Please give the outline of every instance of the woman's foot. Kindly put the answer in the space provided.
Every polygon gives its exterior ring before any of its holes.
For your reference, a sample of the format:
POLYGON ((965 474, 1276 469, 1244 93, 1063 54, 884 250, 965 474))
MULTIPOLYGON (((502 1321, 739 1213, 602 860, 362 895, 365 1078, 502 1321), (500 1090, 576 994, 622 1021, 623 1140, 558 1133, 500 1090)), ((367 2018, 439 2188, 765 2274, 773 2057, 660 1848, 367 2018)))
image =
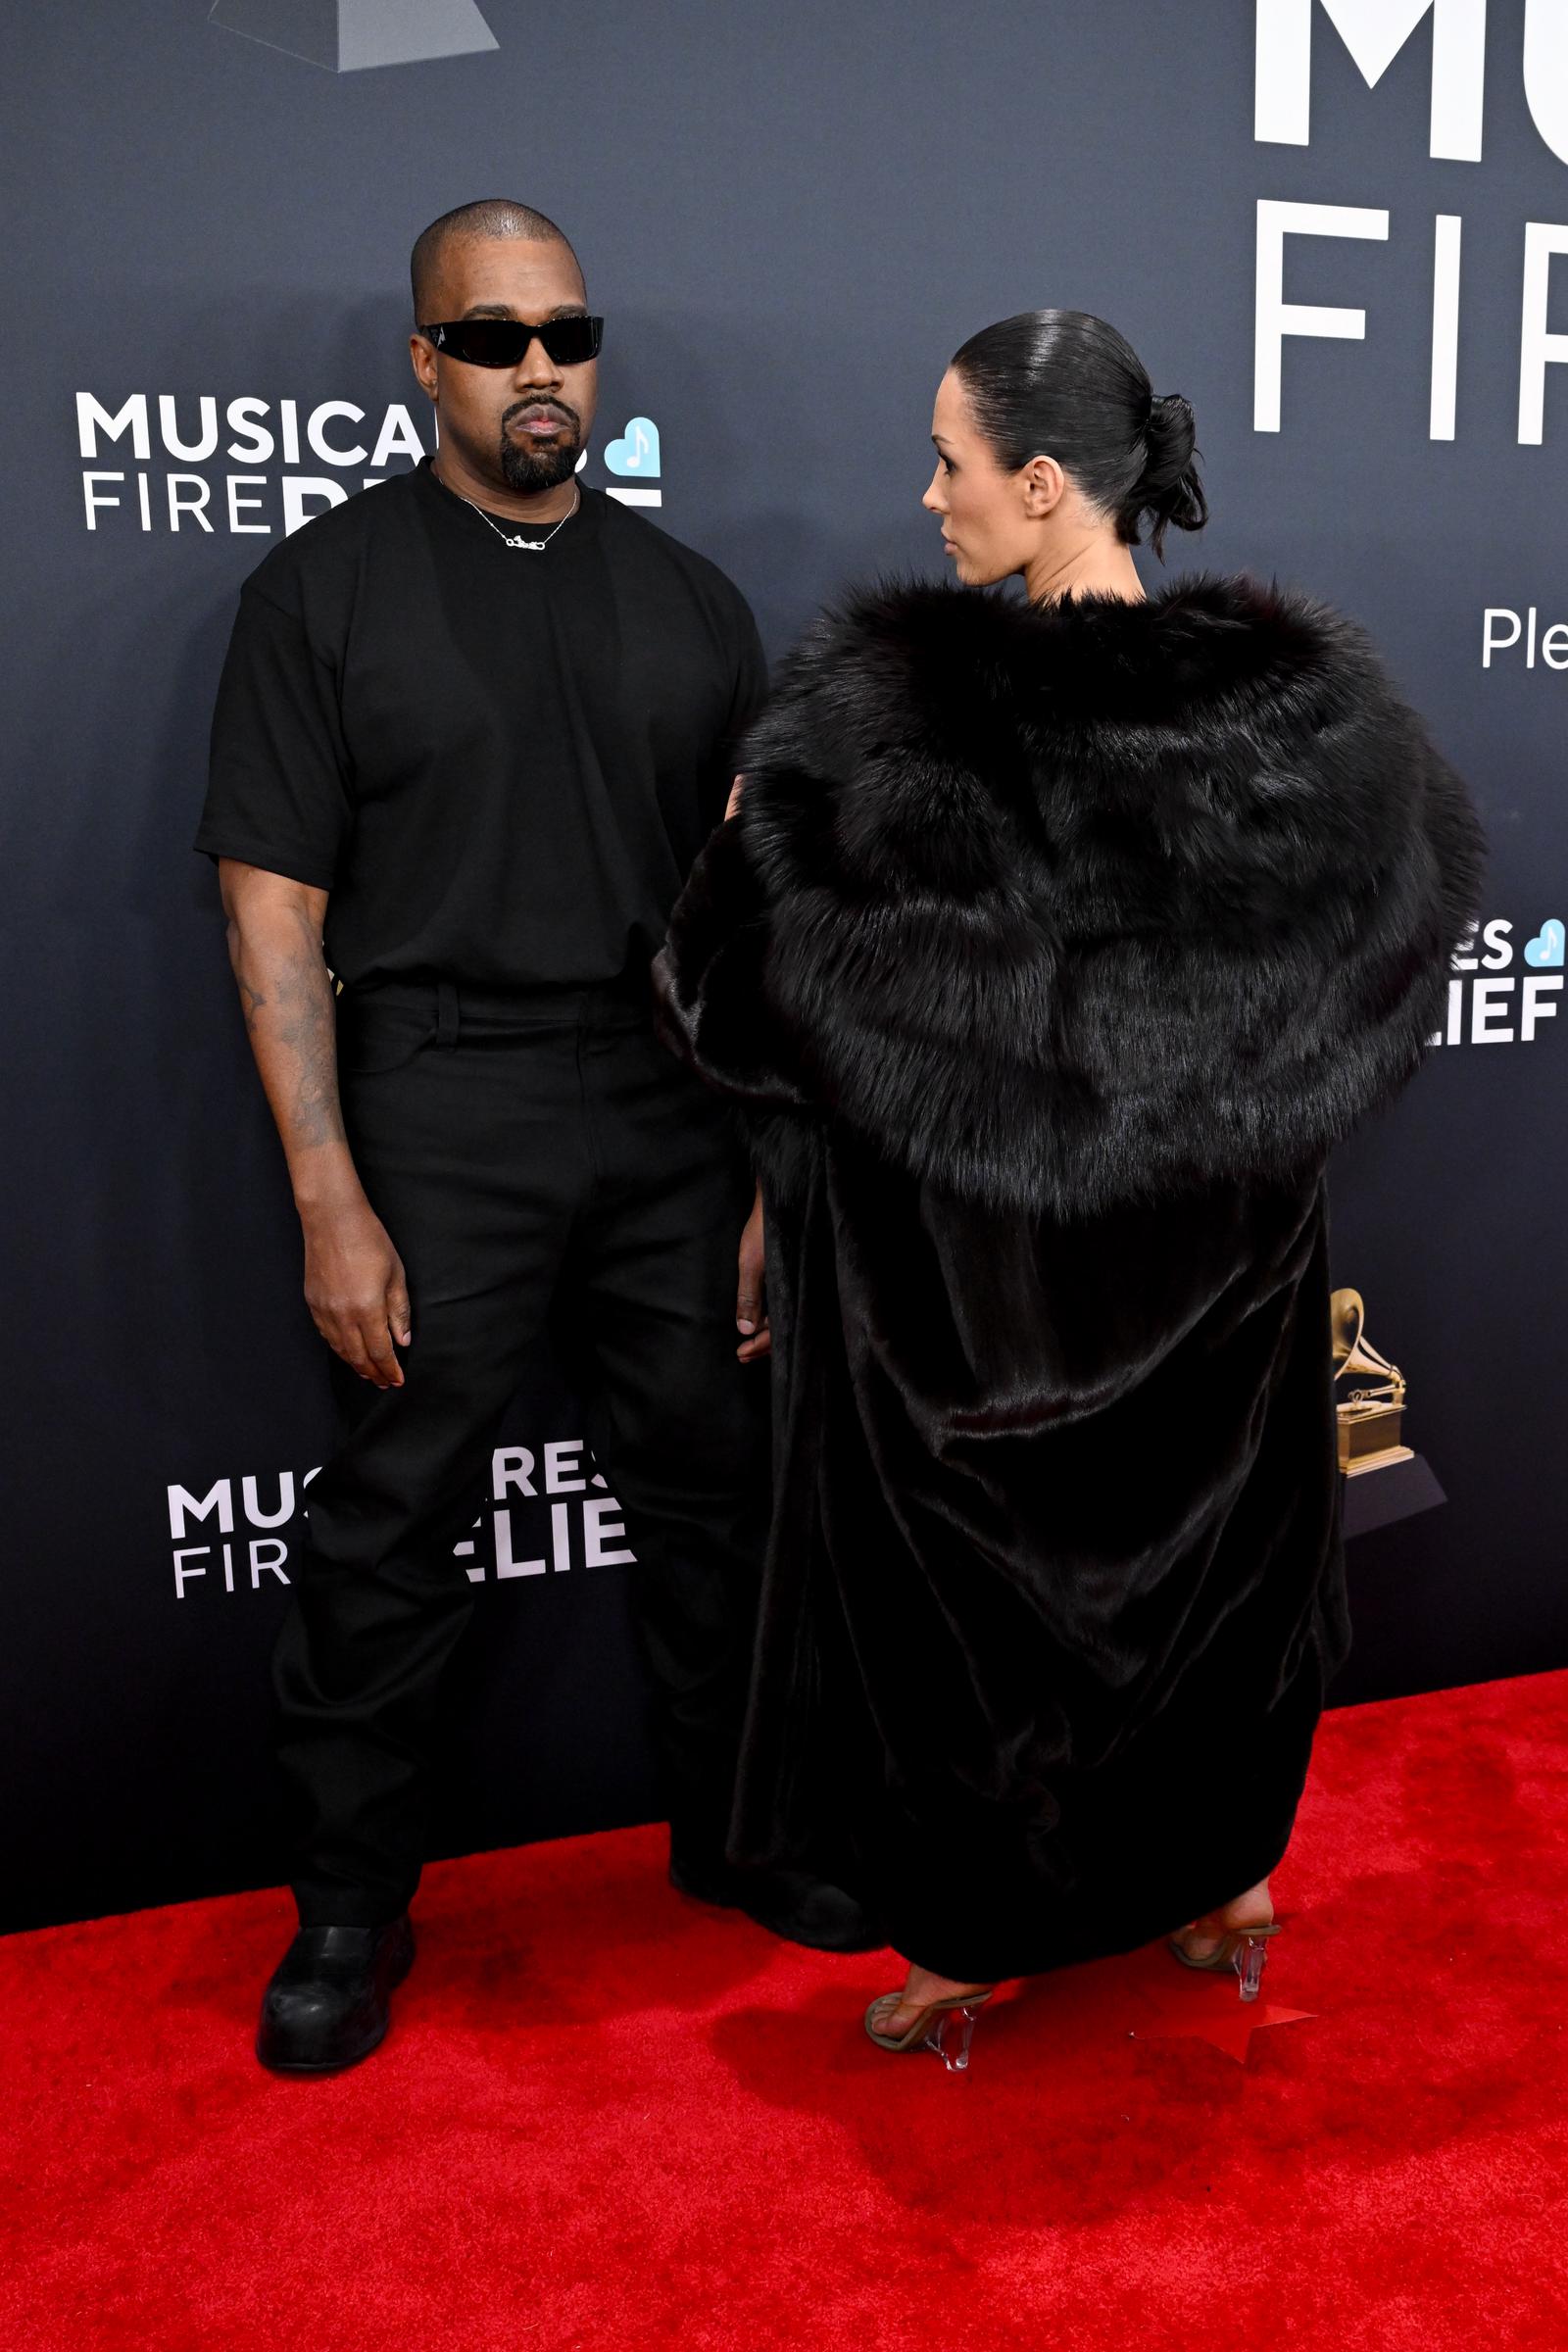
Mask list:
POLYGON ((910 1964, 905 1988, 895 2003, 892 1995, 887 1996, 886 2005, 879 2005, 875 2021, 878 2032, 894 2038, 901 2036, 914 2024, 917 2013, 928 2004, 963 1993, 981 1994, 993 1988, 939 1976, 910 1964))
POLYGON ((1274 1917, 1268 1878, 1177 1932, 1177 1937, 1192 1958, 1202 1959, 1217 1950, 1227 1931, 1271 1923, 1274 1917))

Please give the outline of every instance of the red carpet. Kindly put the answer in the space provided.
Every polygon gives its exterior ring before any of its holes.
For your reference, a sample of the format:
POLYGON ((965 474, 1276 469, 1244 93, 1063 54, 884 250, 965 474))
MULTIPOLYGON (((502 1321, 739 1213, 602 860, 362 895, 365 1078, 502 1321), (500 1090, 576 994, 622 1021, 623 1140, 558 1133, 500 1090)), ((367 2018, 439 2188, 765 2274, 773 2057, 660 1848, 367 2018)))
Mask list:
POLYGON ((1327 2352, 1503 2352, 1568 2345, 1567 1672, 1336 1711, 1325 1719, 1293 1850, 1273 1883, 1286 1933, 1271 1947, 1265 1998, 1306 2016, 1259 2028, 1245 2062, 1180 2027, 1237 2022, 1235 1983, 1187 1974, 1159 1948, 1039 1981, 982 2017, 969 2077, 875 2050, 858 2026, 864 2000, 895 1980, 886 1958, 819 1958, 675 1897, 662 1882, 662 1832, 633 1831, 436 1866, 419 1897, 420 1955, 384 2048, 359 2071, 314 2083, 269 2079, 249 2056, 255 1999, 291 1923, 277 1893, 195 1904, 0 1941, 6 2160, 0 2342, 7 2352, 764 2352, 776 2346, 905 2352, 1131 2352, 1165 2346, 1327 2352))

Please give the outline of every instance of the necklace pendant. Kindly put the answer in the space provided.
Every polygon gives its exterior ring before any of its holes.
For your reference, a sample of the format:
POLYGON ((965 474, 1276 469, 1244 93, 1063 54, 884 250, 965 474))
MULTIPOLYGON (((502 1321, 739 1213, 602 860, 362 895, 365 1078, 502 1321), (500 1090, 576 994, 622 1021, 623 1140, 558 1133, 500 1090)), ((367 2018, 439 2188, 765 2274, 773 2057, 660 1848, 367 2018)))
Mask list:
POLYGON ((570 516, 576 513, 581 503, 580 489, 574 484, 573 503, 566 515, 563 517, 540 539, 531 539, 520 533, 509 534, 473 501, 461 492, 457 494, 486 524, 507 548, 528 552, 544 552, 570 516))

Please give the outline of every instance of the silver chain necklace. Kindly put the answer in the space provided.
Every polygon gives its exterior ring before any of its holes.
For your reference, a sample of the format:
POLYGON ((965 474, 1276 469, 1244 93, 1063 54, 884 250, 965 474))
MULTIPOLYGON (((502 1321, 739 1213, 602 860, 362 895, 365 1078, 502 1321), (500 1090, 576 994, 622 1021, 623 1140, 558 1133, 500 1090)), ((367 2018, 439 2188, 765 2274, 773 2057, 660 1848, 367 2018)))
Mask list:
POLYGON ((534 552, 542 552, 566 521, 577 512, 580 505, 580 486, 574 482, 574 497, 572 507, 542 539, 530 539, 520 534, 511 535, 505 532, 484 510, 464 494, 457 493, 502 540, 507 547, 534 552))

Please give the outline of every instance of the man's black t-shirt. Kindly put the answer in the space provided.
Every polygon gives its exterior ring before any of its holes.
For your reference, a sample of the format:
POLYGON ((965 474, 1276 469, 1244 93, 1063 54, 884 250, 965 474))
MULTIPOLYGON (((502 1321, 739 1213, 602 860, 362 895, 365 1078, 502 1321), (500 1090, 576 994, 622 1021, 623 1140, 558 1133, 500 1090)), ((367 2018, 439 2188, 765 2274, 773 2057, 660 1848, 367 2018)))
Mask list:
POLYGON ((507 547, 486 519, 441 483, 427 461, 316 518, 269 554, 244 585, 215 710, 209 791, 195 846, 328 891, 325 958, 344 983, 416 974, 495 987, 610 981, 652 957, 697 850, 724 813, 734 747, 765 694, 765 662, 749 606, 720 569, 600 491, 583 488, 580 507, 537 553, 507 547))

